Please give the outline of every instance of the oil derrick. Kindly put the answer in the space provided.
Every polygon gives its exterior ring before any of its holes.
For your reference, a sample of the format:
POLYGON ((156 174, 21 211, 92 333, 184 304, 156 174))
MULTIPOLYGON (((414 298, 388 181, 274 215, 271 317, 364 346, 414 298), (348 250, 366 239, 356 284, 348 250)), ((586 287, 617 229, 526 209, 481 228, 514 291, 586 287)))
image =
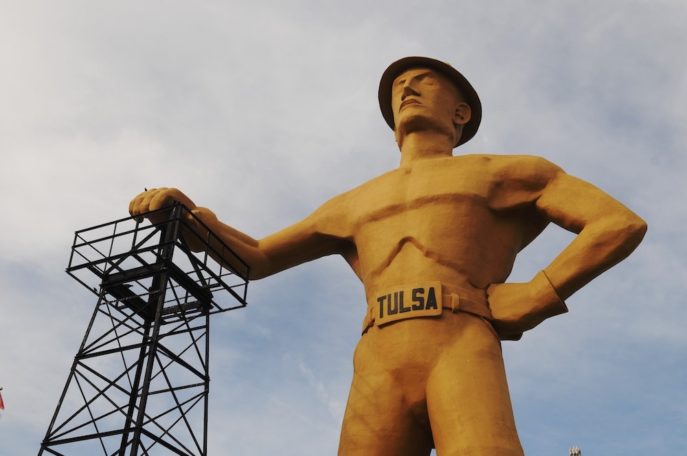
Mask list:
POLYGON ((248 267, 231 249, 209 231, 203 237, 190 229, 189 220, 194 217, 184 206, 177 205, 158 211, 155 225, 131 217, 76 231, 67 272, 97 296, 96 305, 38 454, 67 455, 207 455, 210 328, 210 315, 246 306, 248 267), (201 253, 191 251, 189 245, 202 245, 201 253))

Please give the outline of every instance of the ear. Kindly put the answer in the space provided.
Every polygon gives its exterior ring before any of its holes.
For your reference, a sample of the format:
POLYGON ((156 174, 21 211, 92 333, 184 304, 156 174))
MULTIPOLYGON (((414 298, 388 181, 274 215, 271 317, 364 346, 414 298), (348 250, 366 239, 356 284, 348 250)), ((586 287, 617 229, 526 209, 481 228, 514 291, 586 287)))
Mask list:
POLYGON ((471 117, 471 109, 469 105, 464 102, 460 102, 456 107, 454 112, 453 121, 456 126, 461 126, 465 124, 470 121, 471 117))

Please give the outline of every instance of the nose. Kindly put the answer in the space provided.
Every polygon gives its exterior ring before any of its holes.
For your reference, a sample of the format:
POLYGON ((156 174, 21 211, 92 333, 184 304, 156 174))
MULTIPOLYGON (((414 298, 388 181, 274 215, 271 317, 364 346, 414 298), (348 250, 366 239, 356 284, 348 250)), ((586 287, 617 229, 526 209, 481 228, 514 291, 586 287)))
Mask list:
POLYGON ((406 81, 405 81, 403 85, 402 90, 401 101, 405 100, 408 96, 416 96, 420 95, 416 88, 414 82, 412 78, 406 81))

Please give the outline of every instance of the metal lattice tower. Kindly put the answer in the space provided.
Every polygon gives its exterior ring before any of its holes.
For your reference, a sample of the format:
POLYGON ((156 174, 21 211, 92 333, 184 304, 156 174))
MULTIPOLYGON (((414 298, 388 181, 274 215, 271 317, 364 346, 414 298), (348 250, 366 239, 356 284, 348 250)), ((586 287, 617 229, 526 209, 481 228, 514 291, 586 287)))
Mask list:
POLYGON ((97 304, 38 454, 75 455, 207 455, 210 315, 244 307, 246 303, 248 266, 211 232, 202 238, 192 230, 184 230, 193 214, 184 207, 177 205, 157 212, 157 218, 164 221, 151 225, 132 218, 126 218, 76 232, 67 271, 73 277, 97 295, 97 304), (192 252, 186 241, 194 245, 202 244, 206 253, 192 252))

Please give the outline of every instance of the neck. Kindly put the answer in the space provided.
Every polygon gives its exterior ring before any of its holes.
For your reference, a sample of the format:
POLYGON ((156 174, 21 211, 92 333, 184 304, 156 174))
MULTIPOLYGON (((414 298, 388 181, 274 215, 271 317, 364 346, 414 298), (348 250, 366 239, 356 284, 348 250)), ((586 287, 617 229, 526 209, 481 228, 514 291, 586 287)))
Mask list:
POLYGON ((439 132, 431 131, 417 131, 404 136, 400 139, 399 144, 401 155, 401 166, 409 165, 416 161, 426 159, 446 157, 452 156, 453 144, 454 138, 439 132))

